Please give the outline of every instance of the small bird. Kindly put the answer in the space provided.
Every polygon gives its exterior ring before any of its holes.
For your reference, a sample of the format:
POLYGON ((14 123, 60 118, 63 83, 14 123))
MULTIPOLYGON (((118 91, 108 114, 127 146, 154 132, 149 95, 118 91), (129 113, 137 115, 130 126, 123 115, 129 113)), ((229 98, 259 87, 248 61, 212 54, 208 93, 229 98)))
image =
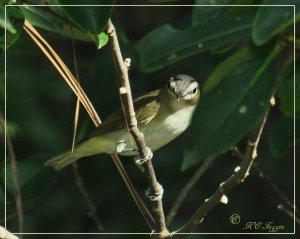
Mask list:
MULTIPOLYGON (((152 91, 134 100, 134 106, 139 130, 143 133, 146 144, 152 151, 156 150, 167 144, 186 130, 190 123, 192 116, 200 97, 200 90, 198 82, 189 75, 180 74, 170 78, 164 86, 160 89, 152 91)), ((76 145, 73 152, 69 151, 65 153, 47 161, 44 165, 53 166, 57 171, 81 158, 97 154, 105 153, 109 154, 116 153, 120 155, 129 156, 138 155, 138 150, 134 140, 126 128, 126 124, 122 110, 119 108, 108 117, 95 131, 91 136, 84 141, 76 145)))

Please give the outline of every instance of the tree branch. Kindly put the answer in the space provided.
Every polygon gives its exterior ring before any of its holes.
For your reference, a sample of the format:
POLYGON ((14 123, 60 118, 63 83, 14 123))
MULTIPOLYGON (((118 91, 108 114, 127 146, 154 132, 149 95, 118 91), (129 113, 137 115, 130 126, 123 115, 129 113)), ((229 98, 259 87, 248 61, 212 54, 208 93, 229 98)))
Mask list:
MULTIPOLYGON (((149 158, 149 153, 143 135, 139 130, 137 126, 137 122, 135 114, 131 91, 128 74, 128 69, 123 59, 120 48, 117 36, 116 31, 110 19, 108 25, 108 33, 111 39, 110 42, 117 71, 119 75, 119 91, 121 102, 122 107, 128 129, 136 143, 141 158, 149 158)), ((163 236, 168 233, 166 227, 164 214, 163 209, 162 201, 158 200, 153 202, 153 209, 155 220, 155 232, 159 233, 163 236)), ((145 171, 146 178, 150 188, 151 192, 158 192, 159 190, 157 181, 151 159, 143 164, 145 171)))
POLYGON ((215 193, 200 206, 186 224, 172 235, 175 238, 183 238, 185 235, 177 233, 190 233, 194 231, 196 227, 200 224, 209 211, 213 209, 220 201, 223 195, 228 192, 233 188, 244 181, 249 174, 250 169, 254 161, 257 156, 257 147, 261 137, 268 114, 270 108, 268 108, 261 123, 257 128, 253 130, 248 140, 245 155, 240 165, 241 166, 236 167, 233 174, 225 181, 221 183, 215 193))

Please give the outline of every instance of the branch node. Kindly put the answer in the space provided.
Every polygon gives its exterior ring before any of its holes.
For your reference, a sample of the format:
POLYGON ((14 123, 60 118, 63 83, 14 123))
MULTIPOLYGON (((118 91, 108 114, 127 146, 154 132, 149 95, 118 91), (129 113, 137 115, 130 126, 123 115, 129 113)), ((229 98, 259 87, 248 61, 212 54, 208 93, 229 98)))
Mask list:
POLYGON ((254 149, 252 155, 252 159, 255 159, 257 156, 257 151, 258 150, 254 149))
POLYGON ((270 99, 270 102, 269 100, 271 107, 272 105, 272 107, 276 105, 276 100, 274 96, 273 95, 270 99))
POLYGON ((239 166, 238 166, 234 168, 234 172, 237 173, 239 170, 240 172, 241 167, 239 166))
POLYGON ((219 187, 222 187, 225 183, 225 181, 224 181, 220 183, 219 187))
POLYGON ((154 231, 153 230, 151 235, 150 233, 150 238, 153 239, 161 239, 168 238, 172 238, 172 237, 174 233, 170 233, 167 229, 165 229, 159 233, 157 233, 154 231))
POLYGON ((228 197, 224 194, 223 194, 220 200, 221 203, 226 204, 228 203, 228 197))
POLYGON ((121 95, 127 94, 127 91, 125 87, 121 87, 120 86, 119 91, 121 95))
POLYGON ((128 70, 130 68, 131 64, 131 58, 125 58, 124 63, 128 70))

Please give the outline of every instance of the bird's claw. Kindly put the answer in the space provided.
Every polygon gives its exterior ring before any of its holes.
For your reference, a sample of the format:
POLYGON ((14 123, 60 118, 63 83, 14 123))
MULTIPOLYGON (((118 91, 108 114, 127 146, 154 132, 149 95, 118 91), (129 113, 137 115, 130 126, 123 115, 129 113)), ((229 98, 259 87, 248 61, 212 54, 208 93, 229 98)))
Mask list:
POLYGON ((138 156, 137 156, 134 158, 135 162, 137 165, 141 165, 148 161, 152 159, 153 155, 153 154, 150 148, 148 147, 146 147, 147 151, 147 153, 145 157, 146 158, 141 158, 138 156))
POLYGON ((148 188, 145 192, 146 197, 152 201, 158 201, 162 199, 164 190, 161 184, 157 183, 157 187, 158 191, 154 192, 151 192, 150 188, 148 188))

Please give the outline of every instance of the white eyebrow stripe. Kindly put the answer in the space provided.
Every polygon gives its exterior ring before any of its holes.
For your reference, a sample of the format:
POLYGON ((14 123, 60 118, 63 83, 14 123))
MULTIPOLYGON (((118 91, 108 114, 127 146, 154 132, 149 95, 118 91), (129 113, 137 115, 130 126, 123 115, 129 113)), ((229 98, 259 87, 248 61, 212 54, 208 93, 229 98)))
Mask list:
POLYGON ((198 84, 195 80, 194 82, 192 82, 186 91, 187 92, 191 92, 194 88, 198 86, 198 84))

